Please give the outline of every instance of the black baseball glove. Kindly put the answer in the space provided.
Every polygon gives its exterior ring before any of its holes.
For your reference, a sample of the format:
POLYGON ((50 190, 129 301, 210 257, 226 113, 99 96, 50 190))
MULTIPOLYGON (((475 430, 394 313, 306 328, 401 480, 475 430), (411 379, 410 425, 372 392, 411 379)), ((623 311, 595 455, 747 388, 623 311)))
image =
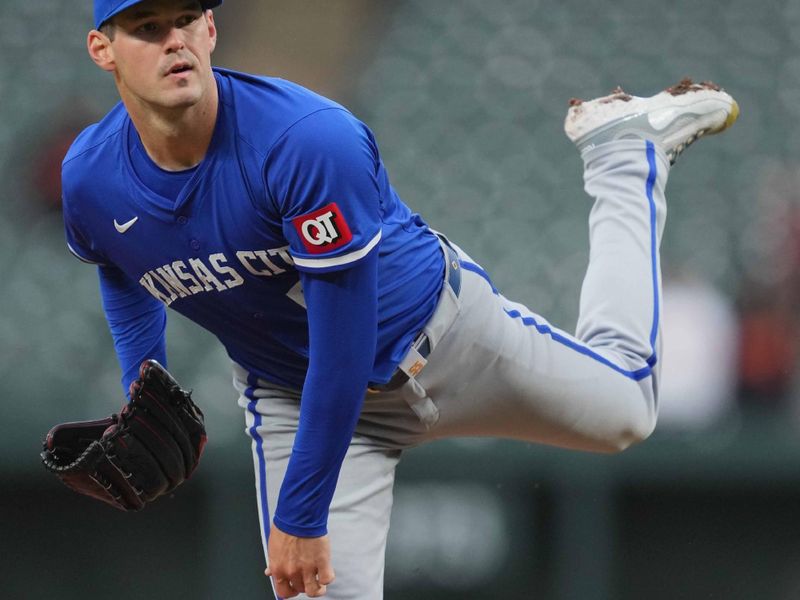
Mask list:
POLYGON ((155 360, 146 360, 140 367, 139 378, 130 385, 130 401, 120 413, 101 420, 58 424, 47 434, 41 456, 44 466, 75 491, 96 498, 124 511, 139 510, 147 503, 173 490, 192 474, 196 467, 207 439, 202 411, 192 402, 190 393, 183 390, 166 370, 155 360))

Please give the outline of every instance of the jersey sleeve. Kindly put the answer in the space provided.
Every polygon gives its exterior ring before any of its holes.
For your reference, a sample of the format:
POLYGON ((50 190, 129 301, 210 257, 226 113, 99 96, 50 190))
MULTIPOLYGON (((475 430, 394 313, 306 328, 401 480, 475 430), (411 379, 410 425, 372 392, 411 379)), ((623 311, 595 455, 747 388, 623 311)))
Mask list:
POLYGON ((382 201, 378 179, 379 155, 374 139, 366 127, 342 108, 327 108, 308 115, 290 127, 271 149, 265 162, 265 178, 269 196, 281 216, 284 235, 289 242, 290 252, 298 270, 310 272, 325 272, 343 269, 366 257, 380 243, 382 227, 382 201))
POLYGON ((114 266, 99 266, 98 272, 102 304, 122 373, 121 381, 124 393, 128 393, 131 382, 138 377, 139 367, 145 359, 155 359, 166 368, 166 313, 164 305, 151 296, 135 281, 114 266))
POLYGON ((63 214, 67 246, 70 252, 80 260, 86 263, 100 265, 106 264, 105 259, 94 246, 87 234, 84 231, 79 214, 74 199, 65 192, 62 198, 63 214))
POLYGON ((359 417, 374 360, 377 334, 377 254, 372 253, 349 269, 322 274, 301 273, 309 314, 310 353, 308 371, 301 397, 299 423, 291 455, 281 487, 273 522, 285 533, 301 537, 314 537, 326 534, 329 509, 341 467, 359 417))

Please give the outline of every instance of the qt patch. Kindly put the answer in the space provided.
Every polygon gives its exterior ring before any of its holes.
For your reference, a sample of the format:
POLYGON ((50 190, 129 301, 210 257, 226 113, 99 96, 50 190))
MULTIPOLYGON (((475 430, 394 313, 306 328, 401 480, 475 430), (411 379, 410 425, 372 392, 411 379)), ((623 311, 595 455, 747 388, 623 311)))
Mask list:
POLYGON ((352 234, 349 227, 336 203, 331 203, 315 211, 295 218, 292 221, 307 252, 311 254, 320 254, 332 251, 345 245, 352 240, 352 234))

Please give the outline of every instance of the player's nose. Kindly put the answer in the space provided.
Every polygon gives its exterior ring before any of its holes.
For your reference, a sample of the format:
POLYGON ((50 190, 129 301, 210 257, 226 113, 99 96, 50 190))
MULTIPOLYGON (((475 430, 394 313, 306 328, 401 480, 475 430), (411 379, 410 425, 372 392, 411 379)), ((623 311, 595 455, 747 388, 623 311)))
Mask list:
POLYGON ((183 35, 180 28, 176 27, 171 27, 166 34, 164 41, 165 50, 169 53, 175 52, 185 48, 185 43, 183 39, 183 35))

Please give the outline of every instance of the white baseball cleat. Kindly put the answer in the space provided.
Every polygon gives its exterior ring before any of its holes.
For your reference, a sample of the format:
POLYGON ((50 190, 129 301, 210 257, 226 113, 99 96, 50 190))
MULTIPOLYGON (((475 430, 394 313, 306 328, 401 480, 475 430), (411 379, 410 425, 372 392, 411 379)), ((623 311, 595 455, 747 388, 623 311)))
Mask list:
POLYGON ((613 140, 630 137, 651 140, 662 148, 672 164, 685 148, 702 136, 721 132, 733 125, 739 114, 739 107, 735 100, 720 87, 710 82, 694 83, 688 78, 679 83, 649 98, 637 97, 628 94, 618 87, 608 96, 584 102, 576 99, 571 100, 564 127, 567 135, 577 146, 582 155, 595 146, 613 140))

